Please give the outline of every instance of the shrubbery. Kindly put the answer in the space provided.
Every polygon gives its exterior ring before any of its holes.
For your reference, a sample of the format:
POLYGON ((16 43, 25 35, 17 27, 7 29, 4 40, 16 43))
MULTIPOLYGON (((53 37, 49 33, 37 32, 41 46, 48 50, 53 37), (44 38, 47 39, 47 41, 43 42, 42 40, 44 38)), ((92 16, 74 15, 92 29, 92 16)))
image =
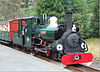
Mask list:
MULTIPOLYGON (((58 19, 58 24, 65 24, 66 18, 66 11, 68 6, 69 5, 65 3, 65 0, 37 0, 35 1, 37 2, 35 6, 34 7, 34 3, 33 2, 33 7, 30 8, 28 5, 29 5, 29 1, 31 0, 23 0, 24 2, 24 8, 21 8, 21 0, 0 0, 0 20, 11 19, 17 18, 20 17, 32 16, 36 15, 39 16, 45 14, 49 16, 56 16, 58 19)), ((81 33, 82 37, 86 38, 95 37, 99 37, 99 12, 100 14, 99 9, 99 0, 70 0, 68 1, 72 1, 72 9, 75 13, 73 15, 73 23, 80 28, 81 33)), ((69 0, 66 0, 67 1, 69 0)))
MULTIPOLYGON (((99 7, 98 9, 98 4, 97 0, 70 0, 73 1, 72 4, 72 9, 75 13, 73 15, 73 23, 77 25, 80 29, 82 37, 86 38, 95 37, 99 37, 99 24, 98 13, 99 13, 98 11, 99 7)), ((41 15, 46 14, 50 16, 56 16, 58 19, 58 23, 60 24, 64 24, 66 19, 66 12, 65 14, 68 5, 65 3, 65 0, 38 0, 37 3, 36 9, 37 11, 37 15, 41 15)))

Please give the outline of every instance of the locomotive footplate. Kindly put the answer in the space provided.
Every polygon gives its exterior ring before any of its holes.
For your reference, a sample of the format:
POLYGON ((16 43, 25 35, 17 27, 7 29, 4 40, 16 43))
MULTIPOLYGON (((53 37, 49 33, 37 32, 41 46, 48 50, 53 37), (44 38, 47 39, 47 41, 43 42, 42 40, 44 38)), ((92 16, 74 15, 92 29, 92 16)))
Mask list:
POLYGON ((62 64, 66 65, 77 64, 83 63, 90 62, 93 60, 93 55, 90 53, 82 53, 78 54, 74 54, 64 55, 61 60, 62 64))

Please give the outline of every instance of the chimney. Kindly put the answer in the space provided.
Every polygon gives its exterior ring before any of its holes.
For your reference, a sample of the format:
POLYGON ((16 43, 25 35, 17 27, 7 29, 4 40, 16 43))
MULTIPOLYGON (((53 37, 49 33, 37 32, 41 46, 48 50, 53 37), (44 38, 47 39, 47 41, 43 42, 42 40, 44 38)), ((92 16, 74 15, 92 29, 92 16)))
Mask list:
POLYGON ((71 30, 72 26, 73 26, 72 23, 72 16, 73 12, 69 10, 69 11, 66 12, 67 16, 66 25, 66 31, 71 30))

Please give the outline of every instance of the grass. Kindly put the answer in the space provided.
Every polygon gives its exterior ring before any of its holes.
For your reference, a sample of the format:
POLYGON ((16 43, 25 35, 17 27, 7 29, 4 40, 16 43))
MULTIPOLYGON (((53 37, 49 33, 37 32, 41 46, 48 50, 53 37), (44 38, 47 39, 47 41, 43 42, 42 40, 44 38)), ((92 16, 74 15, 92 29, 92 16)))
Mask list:
POLYGON ((91 39, 87 39, 86 41, 88 45, 89 51, 87 51, 93 54, 95 58, 100 58, 100 39, 98 38, 89 38, 91 39))

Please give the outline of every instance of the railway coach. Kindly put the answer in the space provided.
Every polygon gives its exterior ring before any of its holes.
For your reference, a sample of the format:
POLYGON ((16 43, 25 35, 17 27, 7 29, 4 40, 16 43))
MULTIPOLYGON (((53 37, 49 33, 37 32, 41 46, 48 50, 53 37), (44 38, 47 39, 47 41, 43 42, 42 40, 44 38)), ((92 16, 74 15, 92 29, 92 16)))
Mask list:
POLYGON ((1 21, 0 24, 0 39, 6 41, 10 42, 11 41, 10 34, 11 34, 10 29, 10 22, 9 24, 10 20, 4 20, 6 21, 1 21))
POLYGON ((16 19, 1 21, 0 24, 0 40, 5 41, 3 42, 7 42, 12 45, 13 44, 14 45, 15 44, 21 46, 25 48, 27 48, 27 50, 31 49, 32 47, 32 39, 31 41, 32 35, 35 33, 33 33, 35 28, 40 25, 44 25, 46 23, 47 25, 48 21, 47 22, 48 19, 50 17, 44 17, 47 18, 47 19, 43 19, 45 18, 41 16, 34 16, 30 17, 25 17, 16 19))

